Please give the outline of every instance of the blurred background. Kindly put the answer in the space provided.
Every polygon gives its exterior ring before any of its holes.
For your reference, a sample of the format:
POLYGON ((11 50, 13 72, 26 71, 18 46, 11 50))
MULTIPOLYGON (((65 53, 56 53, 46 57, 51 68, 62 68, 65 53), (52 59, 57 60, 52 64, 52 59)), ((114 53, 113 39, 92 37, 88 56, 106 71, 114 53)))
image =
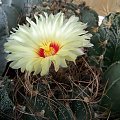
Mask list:
POLYGON ((96 10, 99 15, 103 16, 107 15, 111 12, 117 12, 115 11, 119 12, 118 11, 120 12, 120 0, 73 0, 75 4, 76 3, 79 3, 85 1, 89 7, 90 6, 92 9, 96 10))

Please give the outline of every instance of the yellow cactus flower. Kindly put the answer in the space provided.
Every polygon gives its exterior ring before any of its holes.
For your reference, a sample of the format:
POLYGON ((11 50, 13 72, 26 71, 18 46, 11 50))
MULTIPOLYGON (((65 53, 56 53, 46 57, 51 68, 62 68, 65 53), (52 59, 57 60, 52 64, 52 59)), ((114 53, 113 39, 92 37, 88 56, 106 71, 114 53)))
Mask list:
POLYGON ((35 75, 40 73, 42 77, 44 75, 45 75, 49 73, 49 69, 52 63, 54 65, 55 71, 58 71, 59 67, 67 67, 66 60, 75 62, 75 59, 80 55, 84 54, 82 47, 91 47, 92 45, 89 40, 91 36, 85 29, 87 25, 81 22, 79 22, 79 18, 72 15, 69 19, 65 19, 65 18, 64 14, 60 12, 60 13, 56 14, 56 15, 44 13, 44 15, 39 15, 39 17, 35 16, 35 18, 36 22, 34 22, 30 19, 27 16, 26 20, 27 20, 29 24, 25 25, 19 25, 18 29, 14 29, 8 40, 5 44, 4 46, 5 48, 5 52, 9 52, 9 53, 6 60, 11 61, 10 67, 14 68, 12 69, 17 69, 21 68, 21 72, 28 71, 29 73, 33 73, 35 75))

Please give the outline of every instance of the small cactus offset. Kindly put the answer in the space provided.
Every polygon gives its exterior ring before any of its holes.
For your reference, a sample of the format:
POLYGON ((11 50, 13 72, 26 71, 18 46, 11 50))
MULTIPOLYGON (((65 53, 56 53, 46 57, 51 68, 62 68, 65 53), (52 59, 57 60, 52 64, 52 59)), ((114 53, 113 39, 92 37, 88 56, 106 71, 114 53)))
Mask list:
POLYGON ((1 0, 0 9, 0 91, 1 95, 0 100, 0 107, 2 119, 0 120, 8 120, 12 119, 19 120, 93 120, 120 119, 120 102, 119 104, 120 98, 119 96, 120 92, 120 52, 120 13, 111 13, 105 17, 101 25, 98 27, 98 14, 83 2, 80 4, 74 4, 73 1, 65 0, 1 0), (25 56, 25 59, 24 59, 19 55, 25 56), (42 64, 37 64, 39 60, 42 64), (40 46, 39 50, 36 46, 40 46), (35 58, 30 57, 34 55, 35 58), (34 50, 35 55, 32 51, 32 50, 34 50), (45 42, 41 42, 45 39, 45 42), (63 51, 59 51, 63 48, 63 51), (78 36, 78 31, 80 32, 78 36), (26 49, 27 55, 25 52, 26 49), (52 23, 56 22, 56 24, 52 23))

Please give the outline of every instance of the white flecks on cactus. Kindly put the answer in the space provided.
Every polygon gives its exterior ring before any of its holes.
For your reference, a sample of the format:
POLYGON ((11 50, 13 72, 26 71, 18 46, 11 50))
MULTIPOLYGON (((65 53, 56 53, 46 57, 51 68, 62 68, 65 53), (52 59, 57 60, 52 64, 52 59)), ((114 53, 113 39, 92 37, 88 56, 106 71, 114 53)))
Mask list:
POLYGON ((2 3, 2 1, 0 0, 0 6, 2 3))

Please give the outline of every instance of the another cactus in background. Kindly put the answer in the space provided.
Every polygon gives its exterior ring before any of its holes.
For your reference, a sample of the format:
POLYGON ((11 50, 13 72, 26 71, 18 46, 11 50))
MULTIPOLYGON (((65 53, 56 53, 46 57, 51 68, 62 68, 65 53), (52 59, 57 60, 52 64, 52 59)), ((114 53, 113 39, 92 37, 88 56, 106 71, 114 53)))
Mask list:
POLYGON ((101 25, 98 29, 98 32, 95 33, 92 38, 91 41, 94 45, 94 46, 89 52, 90 57, 91 61, 92 62, 93 62, 100 67, 104 68, 106 71, 107 67, 108 67, 113 63, 120 60, 120 54, 119 56, 120 48, 120 13, 112 13, 107 16, 106 16, 101 25))
POLYGON ((108 68, 104 74, 103 80, 107 83, 106 89, 104 95, 103 95, 101 103, 100 104, 102 108, 103 106, 106 110, 106 114, 107 116, 110 112, 111 113, 111 117, 116 118, 116 117, 120 117, 120 101, 119 103, 120 99, 120 61, 118 62, 117 62, 113 64, 108 68))
POLYGON ((89 53, 90 63, 92 63, 92 65, 94 65, 100 68, 101 68, 104 77, 102 79, 103 84, 107 86, 104 92, 105 92, 102 99, 102 102, 100 102, 100 105, 106 108, 103 110, 107 109, 106 115, 109 115, 107 114, 111 113, 111 117, 114 117, 111 119, 113 119, 118 116, 118 118, 120 114, 119 112, 120 110, 118 106, 119 106, 119 102, 117 101, 120 101, 119 94, 120 94, 119 90, 120 84, 119 80, 120 68, 119 62, 120 62, 120 23, 120 14, 119 12, 117 13, 112 13, 107 16, 106 16, 101 25, 98 29, 98 32, 94 33, 92 38, 91 41, 94 45, 94 47, 90 49, 89 53))

